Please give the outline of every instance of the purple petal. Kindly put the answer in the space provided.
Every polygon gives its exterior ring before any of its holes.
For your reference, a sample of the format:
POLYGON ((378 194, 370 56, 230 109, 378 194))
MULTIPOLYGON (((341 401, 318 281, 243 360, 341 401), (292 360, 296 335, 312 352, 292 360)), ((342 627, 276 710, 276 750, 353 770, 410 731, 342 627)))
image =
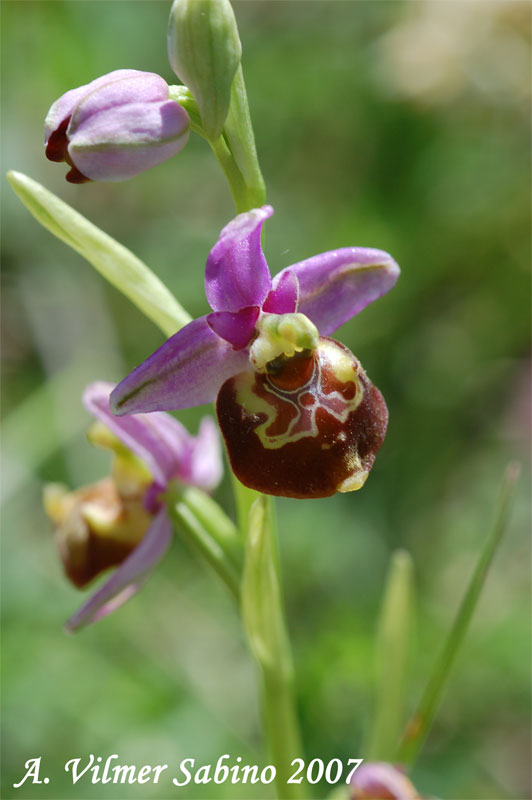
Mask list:
POLYGON ((268 205, 239 215, 222 230, 218 241, 209 254, 206 267, 205 283, 206 295, 209 303, 214 311, 237 311, 244 307, 262 305, 271 287, 271 276, 261 246, 261 231, 263 222, 273 214, 273 209, 268 205))
POLYGON ((189 133, 189 119, 185 110, 171 99, 156 103, 132 103, 104 110, 87 117, 71 132, 72 122, 67 132, 69 140, 68 151, 75 166, 86 177, 96 181, 118 181, 125 180, 159 164, 173 156, 185 146, 189 133))
POLYGON ((149 572, 160 560, 168 548, 171 539, 172 529, 165 507, 159 511, 144 537, 135 549, 118 568, 111 577, 100 589, 96 591, 75 615, 68 620, 65 627, 70 633, 78 630, 88 624, 93 623, 112 612, 125 602, 139 590, 148 576, 149 572))
POLYGON ((236 313, 227 311, 214 312, 206 316, 209 325, 217 335, 232 345, 235 350, 239 350, 247 346, 254 332, 256 322, 260 312, 259 306, 250 306, 242 309, 236 313))
POLYGON ((217 486, 221 479, 223 471, 220 437, 217 426, 211 417, 204 417, 201 422, 197 437, 193 438, 192 446, 186 464, 182 464, 177 477, 185 484, 193 485, 208 491, 212 490, 217 486))
POLYGON ((141 459, 147 466, 156 482, 165 487, 169 480, 176 475, 180 468, 181 461, 185 459, 192 445, 192 437, 180 422, 166 414, 160 413, 118 417, 110 412, 109 397, 114 385, 110 383, 96 382, 87 386, 83 396, 84 405, 91 414, 97 418, 118 437, 120 441, 141 459))
POLYGON ((59 98, 49 109, 45 122, 45 145, 50 136, 67 118, 72 116, 80 100, 94 91, 104 86, 129 79, 139 80, 139 76, 154 78, 160 83, 164 84, 166 88, 166 96, 154 99, 168 99, 168 87, 165 81, 156 74, 124 69, 114 71, 98 78, 89 83, 68 91, 59 98))
POLYGON ((120 105, 158 103, 168 100, 168 85, 164 79, 155 73, 131 70, 119 70, 105 75, 86 86, 83 98, 78 101, 73 110, 72 118, 67 132, 70 138, 82 124, 94 115, 107 110, 116 111, 120 105))
POLYGON ((322 335, 329 335, 369 304, 389 291, 397 281, 400 271, 398 266, 391 256, 382 251, 369 248, 344 248, 318 255, 288 267, 276 276, 273 282, 274 290, 280 285, 287 271, 294 271, 299 281, 299 302, 297 310, 310 318, 316 325, 322 335))
POLYGON ((290 268, 286 268, 280 275, 275 286, 269 293, 263 305, 262 310, 270 313, 283 314, 295 312, 298 304, 299 296, 299 282, 295 273, 290 268))
POLYGON ((111 408, 113 413, 121 415, 134 413, 187 408, 214 401, 221 386, 227 379, 245 368, 248 358, 246 351, 235 351, 210 328, 204 316, 185 326, 121 382, 111 394, 111 408))

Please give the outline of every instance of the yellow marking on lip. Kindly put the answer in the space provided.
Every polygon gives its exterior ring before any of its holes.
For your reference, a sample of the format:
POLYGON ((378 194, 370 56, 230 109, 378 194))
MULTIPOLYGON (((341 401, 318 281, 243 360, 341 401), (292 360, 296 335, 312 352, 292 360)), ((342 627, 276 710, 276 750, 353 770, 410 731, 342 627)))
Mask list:
POLYGON ((337 491, 341 493, 345 493, 358 490, 363 486, 367 479, 369 472, 367 471, 362 471, 351 475, 347 478, 338 486, 337 491))

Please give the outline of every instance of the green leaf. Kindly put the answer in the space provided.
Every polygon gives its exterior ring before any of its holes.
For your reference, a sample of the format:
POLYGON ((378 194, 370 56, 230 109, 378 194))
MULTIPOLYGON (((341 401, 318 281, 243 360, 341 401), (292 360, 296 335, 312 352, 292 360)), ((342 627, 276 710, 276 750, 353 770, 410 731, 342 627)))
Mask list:
POLYGON ((130 251, 98 228, 40 184, 21 173, 12 171, 7 176, 12 187, 25 206, 40 223, 57 237, 83 256, 98 272, 127 297, 169 337, 192 319, 168 289, 152 271, 130 251))
POLYGON ((446 641, 427 683, 418 706, 407 726, 398 751, 397 759, 400 763, 412 764, 417 756, 431 727, 456 658, 462 645, 482 590, 491 564, 507 527, 515 485, 519 474, 519 466, 514 463, 507 466, 492 529, 488 536, 480 553, 478 561, 446 641))
POLYGON ((371 732, 368 746, 365 751, 367 760, 374 761, 392 761, 396 752, 402 727, 404 723, 406 679, 411 638, 413 595, 413 568, 410 556, 406 551, 398 550, 392 555, 383 598, 377 636, 376 661, 376 698, 371 732))

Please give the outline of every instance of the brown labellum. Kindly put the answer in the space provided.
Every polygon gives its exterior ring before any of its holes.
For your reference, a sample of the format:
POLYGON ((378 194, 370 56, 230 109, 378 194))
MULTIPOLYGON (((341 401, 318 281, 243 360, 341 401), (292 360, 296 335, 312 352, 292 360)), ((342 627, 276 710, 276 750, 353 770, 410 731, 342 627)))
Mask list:
POLYGON ((304 351, 289 358, 282 356, 269 363, 266 372, 260 373, 251 369, 234 376, 223 384, 217 397, 217 414, 233 470, 243 484, 263 493, 298 498, 324 497, 361 488, 365 481, 385 437, 388 415, 385 402, 380 392, 369 380, 356 357, 343 345, 329 338, 320 338, 316 351, 304 351))
POLYGON ((141 497, 121 497, 111 477, 63 496, 56 519, 56 540, 66 575, 80 589, 89 583, 98 575, 111 567, 118 566, 136 548, 152 521, 152 517, 144 510, 141 497))

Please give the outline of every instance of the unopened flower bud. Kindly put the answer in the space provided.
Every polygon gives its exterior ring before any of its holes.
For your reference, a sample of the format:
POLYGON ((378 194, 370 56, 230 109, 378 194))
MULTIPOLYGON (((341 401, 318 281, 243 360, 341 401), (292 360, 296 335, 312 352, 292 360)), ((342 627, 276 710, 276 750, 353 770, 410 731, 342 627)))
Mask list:
POLYGON ((384 762, 368 762, 359 767, 352 776, 350 787, 350 794, 351 800, 421 800, 420 796, 411 782, 397 766, 384 762))
MULTIPOLYGON (((292 348, 293 355, 281 354, 266 364, 264 370, 248 369, 227 380, 220 389, 217 400, 217 413, 233 470, 243 484, 263 493, 299 498, 325 497, 335 493, 357 490, 363 486, 385 437, 388 415, 383 397, 367 377, 358 360, 347 348, 334 340, 321 337, 313 349, 292 348)), ((277 326, 278 334, 287 333, 290 340, 296 333, 296 342, 313 341, 311 328, 291 325, 300 314, 286 315, 290 324, 277 326)))
POLYGON ((168 37, 168 54, 171 67, 179 78, 191 91, 198 105, 204 131, 212 141, 220 136, 229 110, 232 83, 241 58, 241 46, 235 17, 229 0, 174 0, 170 14, 168 37))
POLYGON ((187 141, 189 129, 189 119, 185 110, 169 97, 168 85, 163 78, 153 73, 130 70, 117 70, 101 77, 84 86, 68 91, 51 106, 45 121, 45 135, 46 157, 53 161, 66 161, 71 168, 66 177, 69 182, 82 183, 88 180, 114 182, 128 179, 168 159, 180 151, 187 141))

